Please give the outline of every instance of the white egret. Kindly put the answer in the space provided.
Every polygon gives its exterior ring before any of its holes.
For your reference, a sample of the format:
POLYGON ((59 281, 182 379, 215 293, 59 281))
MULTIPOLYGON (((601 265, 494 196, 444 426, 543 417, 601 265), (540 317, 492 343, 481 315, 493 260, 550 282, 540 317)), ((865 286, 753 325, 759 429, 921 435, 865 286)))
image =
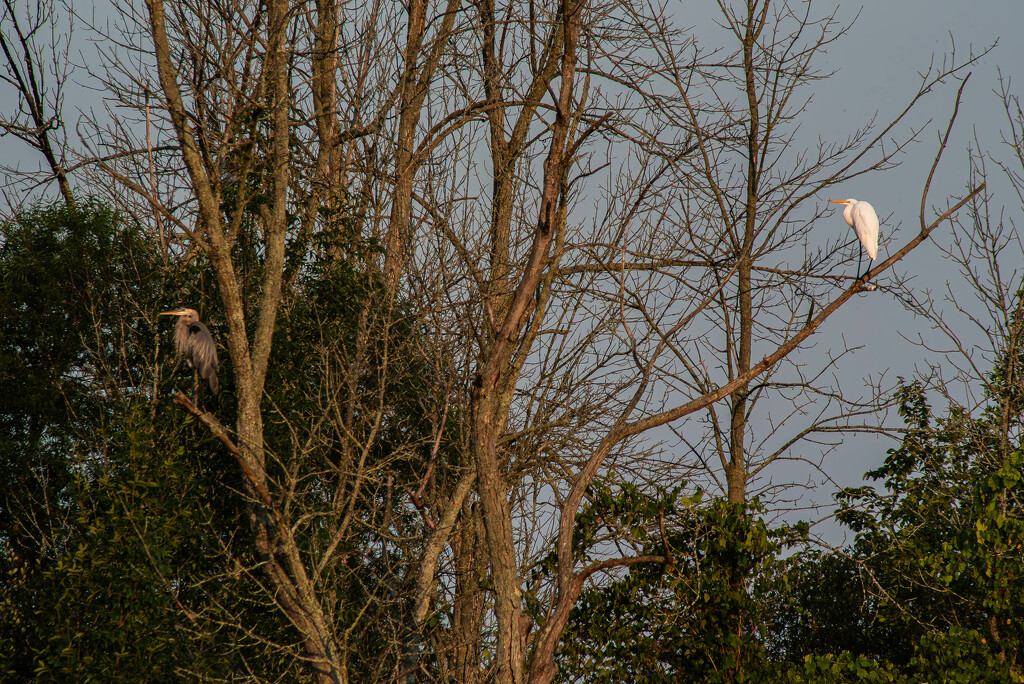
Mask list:
POLYGON ((175 342, 178 352, 184 356, 199 375, 206 380, 212 394, 217 395, 219 385, 217 371, 219 365, 215 343, 209 330, 206 325, 199 321, 198 313, 194 309, 186 308, 181 308, 174 310, 160 313, 159 315, 171 315, 179 317, 175 329, 175 342))
POLYGON ((858 275, 860 272, 860 266, 864 250, 866 251, 870 259, 868 267, 863 274, 857 277, 866 277, 877 254, 879 230, 879 220, 873 207, 867 202, 850 198, 845 200, 829 200, 829 202, 846 205, 843 214, 846 223, 853 228, 860 242, 861 248, 858 263, 858 275))

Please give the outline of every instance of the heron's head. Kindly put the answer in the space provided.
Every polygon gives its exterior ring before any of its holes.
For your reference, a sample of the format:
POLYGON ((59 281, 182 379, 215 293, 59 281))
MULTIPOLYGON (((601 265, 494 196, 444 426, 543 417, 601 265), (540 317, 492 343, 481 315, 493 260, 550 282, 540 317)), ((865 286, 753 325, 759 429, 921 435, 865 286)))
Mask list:
POLYGON ((858 201, 852 198, 843 200, 829 200, 830 203, 835 203, 845 205, 851 205, 858 201))
POLYGON ((196 310, 184 307, 179 309, 163 312, 158 315, 179 316, 188 323, 198 321, 198 314, 196 310))

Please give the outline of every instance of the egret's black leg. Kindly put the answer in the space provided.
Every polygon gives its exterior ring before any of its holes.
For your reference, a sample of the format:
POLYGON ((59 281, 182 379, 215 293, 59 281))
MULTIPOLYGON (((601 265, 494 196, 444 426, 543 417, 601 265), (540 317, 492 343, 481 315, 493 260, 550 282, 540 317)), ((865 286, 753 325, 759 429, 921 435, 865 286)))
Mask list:
MULTIPOLYGON (((860 274, 861 267, 863 255, 863 246, 859 244, 858 266, 857 273, 860 274)), ((858 279, 862 276, 858 275, 858 279)))
POLYGON ((866 283, 868 274, 870 272, 874 259, 870 259, 869 262, 868 266, 865 270, 862 276, 861 276, 865 281, 866 283))

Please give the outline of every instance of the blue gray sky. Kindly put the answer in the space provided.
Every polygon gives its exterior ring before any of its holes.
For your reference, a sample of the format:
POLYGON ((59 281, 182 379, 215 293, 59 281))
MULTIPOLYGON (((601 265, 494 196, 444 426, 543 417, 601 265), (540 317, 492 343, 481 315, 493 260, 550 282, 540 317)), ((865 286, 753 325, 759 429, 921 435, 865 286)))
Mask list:
MULTIPOLYGON (((868 121, 876 112, 882 122, 898 114, 933 58, 939 63, 955 47, 958 58, 997 45, 973 67, 949 147, 933 181, 930 205, 945 207, 947 196, 962 195, 967 181, 967 147, 976 138, 981 147, 1005 158, 999 132, 1006 129, 1006 116, 998 95, 999 75, 1011 81, 1011 90, 1024 97, 1024 42, 1019 39, 1019 27, 1024 24, 1024 3, 1019 0, 986 0, 975 4, 953 0, 871 0, 840 3, 839 18, 854 22, 847 37, 830 46, 822 67, 837 71, 834 76, 818 85, 803 133, 836 139, 868 121)), ((863 347, 845 368, 840 383, 857 386, 865 376, 885 372, 888 378, 912 377, 915 370, 949 361, 940 353, 930 352, 905 341, 900 335, 934 337, 927 321, 912 319, 893 297, 874 293, 862 295, 829 321, 818 342, 821 349, 846 343, 863 347)), ((842 198, 853 197, 870 201, 884 219, 881 258, 887 255, 885 236, 900 224, 908 233, 917 227, 922 187, 937 148, 939 127, 946 127, 956 86, 931 92, 914 121, 933 121, 898 169, 886 173, 861 176, 837 192, 842 198)), ((948 225, 934 233, 935 244, 922 245, 895 269, 913 277, 914 287, 940 298, 947 286, 968 300, 970 293, 952 266, 941 258, 939 247, 951 242, 948 225)), ((863 472, 880 465, 892 442, 884 438, 860 437, 848 440, 826 465, 828 472, 843 485, 858 485, 863 472)), ((998 203, 1006 205, 1007 218, 1021 217, 1020 201, 1001 178, 993 176, 988 184, 998 203)), ((1004 255, 1005 274, 1020 270, 1023 263, 1019 251, 1004 255)), ((952 320, 960 320, 966 340, 981 344, 983 339, 947 306, 952 320)), ((807 498, 821 503, 829 500, 830 488, 824 485, 807 498)), ((838 210, 830 223, 821 229, 848 230, 838 210)), ((822 531, 833 541, 838 540, 836 527, 825 525, 822 531)), ((893 250, 905 242, 906 237, 892 241, 893 250)))

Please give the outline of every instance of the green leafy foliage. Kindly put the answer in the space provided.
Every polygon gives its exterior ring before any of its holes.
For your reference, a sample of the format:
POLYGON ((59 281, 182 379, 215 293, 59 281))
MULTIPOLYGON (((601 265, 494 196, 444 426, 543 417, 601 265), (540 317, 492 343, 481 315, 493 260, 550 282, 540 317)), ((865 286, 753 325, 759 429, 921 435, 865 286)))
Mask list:
POLYGON ((0 476, 0 535, 19 559, 31 563, 40 537, 55 538, 67 508, 63 493, 72 481, 67 454, 101 450, 111 417, 109 397, 123 397, 140 378, 132 372, 145 352, 137 336, 125 334, 123 313, 133 311, 154 279, 153 253, 107 209, 95 202, 83 200, 76 209, 57 204, 28 211, 0 228, 0 306, 5 314, 0 317, 0 476), (129 282, 139 283, 139 288, 124 287, 129 282))
POLYGON ((898 666, 847 650, 819 655, 806 655, 800 662, 781 672, 772 680, 797 684, 841 684, 847 682, 891 682, 899 684, 914 684, 922 682, 940 682, 944 684, 1002 684, 1019 683, 1021 679, 1008 662, 1002 659, 987 646, 986 641, 978 632, 972 630, 952 629, 946 632, 929 632, 923 636, 906 665, 898 666))
MULTIPOLYGON (((176 303, 201 309, 216 338, 223 338, 208 265, 201 257, 178 269, 165 263, 135 227, 96 202, 84 200, 74 210, 61 205, 38 207, 4 226, 0 263, 0 299, 11 315, 1 321, 0 477, 3 481, 0 538, 0 678, 64 681, 163 681, 175 679, 297 679, 305 672, 297 635, 276 603, 252 545, 246 487, 233 460, 205 428, 167 400, 189 377, 168 344, 168 328, 149 328, 153 313, 176 303)), ((418 361, 413 319, 391 309, 379 281, 361 261, 376 248, 356 238, 341 215, 313 239, 292 244, 292 286, 279 314, 265 398, 268 473, 276 482, 295 482, 288 494, 300 548, 318 555, 331 544, 333 562, 320 568, 317 588, 337 623, 351 676, 374 680, 395 669, 397 633, 408 653, 418 648, 409 628, 413 576, 408 571, 422 522, 405 504, 405 490, 416 488, 432 460, 433 487, 444 487, 458 458, 453 427, 435 444, 422 400, 430 388, 432 370, 418 361)), ((229 426, 234 418, 229 356, 222 355, 223 392, 216 399, 205 393, 199 400, 229 426)), ((262 257, 238 240, 238 262, 257 271, 262 257)))
POLYGON ((82 200, 74 209, 59 205, 37 207, 2 227, 3 245, 0 249, 0 299, 10 315, 0 320, 0 367, 3 373, 0 406, 0 497, 0 679, 19 681, 160 681, 184 678, 217 678, 248 670, 258 661, 260 672, 283 674, 295 666, 295 659, 268 651, 255 634, 278 635, 288 628, 270 603, 251 600, 259 588, 237 568, 253 566, 244 512, 240 501, 223 493, 237 491, 241 483, 229 459, 201 428, 155 397, 171 389, 176 378, 161 375, 174 359, 171 352, 154 359, 157 333, 145 323, 163 302, 164 265, 133 225, 94 201, 82 200), (239 630, 238 613, 246 613, 252 632, 239 630))
POLYGON ((616 494, 606 489, 595 493, 594 502, 582 515, 579 536, 583 547, 598 540, 597 529, 615 522, 640 546, 643 553, 664 555, 667 547, 672 558, 666 563, 647 563, 631 567, 625 576, 589 590, 580 597, 558 657, 563 681, 616 682, 633 680, 649 682, 682 682, 749 681, 765 658, 760 636, 761 611, 752 591, 754 578, 762 574, 779 550, 779 542, 756 515, 758 505, 740 506, 714 501, 704 506, 675 492, 647 498, 628 486, 616 494))
POLYGON ((945 418, 934 418, 922 387, 909 383, 899 389, 900 410, 907 426, 902 442, 870 477, 883 482, 884 492, 867 487, 842 491, 842 520, 858 534, 852 547, 831 553, 809 550, 782 558, 781 537, 773 537, 756 516, 756 508, 745 511, 717 502, 705 507, 675 501, 678 492, 648 498, 634 488, 595 491, 592 505, 581 515, 576 552, 588 562, 607 552, 610 539, 629 540, 641 553, 660 554, 671 548, 673 563, 639 565, 583 594, 559 656, 564 681, 623 681, 908 682, 1021 682, 1024 540, 1020 502, 1024 450, 1020 443, 1020 393, 1000 380, 1008 376, 1005 363, 990 377, 988 403, 975 415, 954 406, 945 418))
POLYGON ((1014 435, 1019 435, 1020 427, 1004 419, 1009 414, 1019 421, 1018 393, 1001 392, 996 378, 989 386, 989 403, 977 418, 954 408, 946 418, 934 420, 920 387, 911 384, 900 389, 901 409, 909 428, 901 446, 891 452, 884 465, 868 475, 883 480, 888 494, 865 491, 845 493, 846 502, 862 507, 874 522, 863 524, 863 514, 854 520, 859 529, 856 551, 876 577, 883 577, 885 593, 879 599, 879 611, 911 637, 938 629, 966 629, 989 635, 989 646, 1013 663, 1020 658, 1024 604, 1024 522, 1020 505, 1020 475, 1024 462, 1024 452, 1014 435))
MULTIPOLYGON (((76 208, 42 205, 0 228, 0 373, 0 676, 15 681, 295 680, 307 675, 296 634, 269 593, 248 530, 252 514, 237 466, 208 432, 165 399, 186 377, 173 369, 166 331, 145 323, 170 302, 198 305, 218 336, 209 269, 201 260, 182 270, 167 265, 135 227, 94 201, 83 200, 76 208)), ((784 556, 785 544, 806 537, 806 527, 771 531, 756 503, 739 507, 679 489, 651 491, 629 483, 591 489, 573 539, 578 567, 638 555, 662 558, 593 577, 573 613, 558 655, 561 679, 576 682, 1021 682, 1024 633, 1024 524, 1021 503, 1023 461, 1019 356, 1007 352, 986 380, 986 402, 977 412, 955 407, 935 417, 920 385, 904 384, 897 395, 906 427, 903 441, 871 475, 880 485, 843 491, 841 520, 857 533, 854 545, 834 553, 810 551, 784 556)), ((331 229, 289 246, 290 288, 278 319, 265 399, 268 475, 277 482, 291 482, 287 497, 301 551, 321 558, 324 547, 334 545, 315 586, 335 621, 352 679, 375 681, 400 670, 437 671, 452 624, 442 604, 417 634, 409 618, 423 523, 404 497, 427 481, 426 494, 449 491, 463 460, 459 416, 449 416, 442 431, 429 409, 448 371, 425 363, 415 316, 385 298, 379 281, 361 261, 378 249, 349 231, 343 213, 330 219, 331 229)), ((553 553, 536 566, 526 609, 539 624, 545 619, 537 596, 557 567, 553 553)), ((225 424, 233 418, 230 373, 224 373, 225 391, 211 406, 225 424)), ((261 256, 238 241, 239 260, 258 270, 261 256)), ((474 579, 482 596, 492 585, 483 573, 474 579)))
POLYGON ((868 487, 844 490, 838 497, 845 507, 839 517, 857 533, 853 547, 836 554, 806 552, 791 559, 788 577, 794 592, 781 600, 771 619, 773 657, 804 662, 799 681, 818 681, 815 668, 824 667, 841 680, 860 659, 866 658, 894 681, 1020 682, 1024 585, 1024 532, 1021 515, 1021 471, 1024 461, 1020 440, 1020 392, 1000 380, 1017 360, 1003 359, 986 384, 987 403, 974 415, 955 405, 943 419, 934 417, 920 384, 904 384, 897 393, 906 429, 901 445, 891 451, 881 468, 867 475, 883 483, 884 492, 868 487))
MULTIPOLYGON (((412 641, 409 614, 415 579, 406 555, 415 552, 415 541, 421 534, 419 517, 406 506, 406 491, 415 491, 431 459, 431 424, 424 414, 423 398, 428 394, 432 370, 420 362, 412 320, 386 294, 379 277, 362 262, 377 249, 356 237, 343 220, 333 229, 323 231, 313 238, 311 253, 296 274, 295 287, 279 313, 267 383, 265 441, 273 454, 267 471, 281 481, 300 473, 290 500, 296 516, 312 522, 298 526, 295 535, 312 560, 331 547, 334 561, 320 569, 320 581, 339 632, 351 642, 347 665, 352 677, 372 680, 395 668, 395 634, 412 641)), ((433 482, 450 477, 451 449, 439 447, 433 482)))

